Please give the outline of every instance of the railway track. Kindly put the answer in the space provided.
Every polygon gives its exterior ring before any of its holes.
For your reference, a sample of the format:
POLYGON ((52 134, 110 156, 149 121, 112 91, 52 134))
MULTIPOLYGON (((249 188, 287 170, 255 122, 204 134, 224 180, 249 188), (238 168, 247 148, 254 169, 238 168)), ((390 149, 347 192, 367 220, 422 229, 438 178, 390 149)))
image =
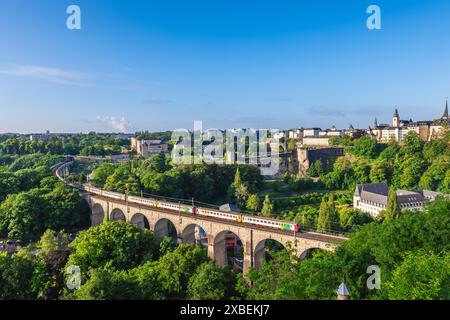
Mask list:
POLYGON ((91 193, 91 195, 106 201, 117 204, 142 208, 172 215, 178 217, 187 217, 196 219, 200 221, 211 222, 217 223, 225 225, 231 225, 239 227, 243 227, 244 226, 249 229, 255 230, 268 231, 279 234, 287 236, 296 236, 294 237, 310 240, 314 240, 332 243, 335 244, 339 244, 349 239, 346 237, 329 235, 318 233, 306 231, 295 232, 291 231, 287 231, 260 226, 248 224, 243 224, 238 222, 230 221, 224 221, 224 220, 212 217, 196 215, 191 215, 184 213, 174 213, 173 211, 162 208, 158 208, 151 206, 143 205, 130 205, 125 201, 120 200, 98 195, 91 193))
MULTIPOLYGON (((314 232, 306 231, 293 232, 293 231, 282 230, 261 226, 249 224, 246 224, 245 227, 253 230, 270 231, 270 232, 288 236, 292 236, 297 238, 327 242, 335 244, 339 244, 348 239, 347 237, 338 235, 331 235, 314 232)), ((132 204, 131 206, 149 209, 180 217, 188 217, 198 219, 199 221, 212 222, 227 225, 231 225, 239 227, 245 226, 241 223, 227 220, 225 221, 221 219, 208 216, 192 215, 180 212, 176 213, 170 210, 165 209, 143 204, 132 204)), ((61 174, 61 170, 66 168, 72 164, 73 160, 71 161, 61 162, 51 167, 52 170, 57 177, 68 186, 80 190, 80 191, 113 203, 130 206, 131 205, 125 200, 120 200, 88 192, 81 187, 70 184, 66 182, 61 174)))

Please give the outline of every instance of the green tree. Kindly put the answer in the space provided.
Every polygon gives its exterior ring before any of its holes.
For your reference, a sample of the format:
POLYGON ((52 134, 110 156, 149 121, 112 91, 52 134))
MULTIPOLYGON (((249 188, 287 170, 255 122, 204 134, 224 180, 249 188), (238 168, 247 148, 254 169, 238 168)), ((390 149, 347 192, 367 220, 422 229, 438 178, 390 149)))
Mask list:
POLYGON ((324 174, 324 170, 322 161, 318 160, 316 160, 309 169, 308 172, 309 176, 314 177, 318 177, 323 175, 324 174))
POLYGON ((350 208, 344 208, 339 211, 339 222, 341 231, 349 232, 356 231, 358 227, 364 225, 373 221, 373 220, 369 214, 350 208))
POLYGON ((121 221, 115 222, 108 222, 81 232, 79 235, 69 246, 75 251, 69 258, 68 265, 74 265, 79 266, 85 276, 88 270, 107 266, 111 269, 116 270, 124 270, 133 268, 145 261, 150 260, 157 256, 157 248, 152 233, 145 229, 141 229, 137 226, 121 221))
POLYGON ((377 160, 373 162, 373 163, 370 170, 370 181, 373 183, 383 183, 381 182, 387 183, 390 181, 391 175, 391 169, 389 164, 388 161, 384 160, 377 160))
POLYGON ((169 169, 169 168, 166 163, 167 161, 166 157, 164 153, 159 153, 159 154, 152 157, 143 161, 142 166, 144 169, 149 170, 160 173, 163 173, 169 169))
POLYGON ((33 292, 32 285, 32 279, 35 262, 33 256, 25 250, 21 250, 19 253, 9 256, 5 253, 0 253, 0 300, 14 300, 35 299, 37 295, 33 292))
POLYGON ((162 256, 163 256, 168 253, 174 251, 176 247, 176 243, 174 241, 172 237, 169 237, 165 236, 167 237, 163 237, 159 245, 159 255, 162 256))
POLYGON ((240 170, 239 166, 236 170, 236 172, 234 178, 233 184, 236 188, 242 184, 242 181, 240 171, 240 170))
POLYGON ((376 140, 368 137, 363 137, 354 141, 354 145, 350 149, 354 155, 359 156, 370 158, 374 158, 376 156, 376 152, 377 144, 376 140))
POLYGON ((47 229, 41 237, 36 247, 39 249, 39 257, 47 257, 50 252, 67 248, 70 241, 68 235, 61 231, 58 233, 52 230, 47 229))
POLYGON ((262 216, 266 217, 270 217, 272 215, 273 211, 273 205, 270 199, 269 195, 266 195, 264 200, 261 212, 262 216))
POLYGON ((259 211, 260 207, 260 199, 258 195, 256 194, 251 194, 248 198, 246 207, 247 207, 248 210, 256 212, 259 211))
POLYGON ((407 253, 403 262, 394 270, 393 275, 386 285, 389 299, 398 300, 434 300, 441 299, 446 300, 450 299, 450 254, 438 255, 432 252, 419 251, 407 253))
POLYGON ((235 196, 236 199, 238 204, 238 207, 244 209, 246 208, 246 204, 248 200, 249 196, 249 193, 248 188, 245 184, 241 183, 236 187, 235 196))
POLYGON ((120 270, 113 270, 103 267, 104 268, 93 269, 89 271, 89 279, 77 290, 76 290, 71 298, 79 300, 121 300, 140 299, 138 286, 132 277, 130 277, 126 271, 120 270))
POLYGON ((334 195, 324 197, 320 206, 317 227, 317 231, 322 232, 328 232, 339 229, 339 217, 336 211, 334 200, 334 195))
POLYGON ((389 190, 387 207, 385 217, 386 220, 390 220, 397 219, 399 218, 401 214, 401 210, 398 204, 397 199, 396 191, 394 188, 390 188, 389 190))
POLYGON ((17 193, 20 189, 19 185, 20 185, 19 179, 16 177, 14 173, 6 171, 2 172, 0 170, 0 202, 5 200, 5 199, 8 194, 12 194, 17 193))
POLYGON ((221 268, 216 266, 213 261, 203 263, 197 268, 194 274, 189 281, 187 291, 187 298, 191 300, 218 300, 229 299, 233 295, 235 283, 236 282, 234 272, 229 268, 221 268))
POLYGON ((412 131, 409 131, 405 136, 403 140, 405 152, 410 155, 421 153, 422 149, 422 143, 418 134, 412 131))
POLYGON ((175 250, 168 253, 161 257, 156 266, 158 282, 161 284, 164 296, 170 299, 184 299, 186 296, 186 289, 191 278, 198 266, 199 266, 204 262, 208 261, 206 250, 198 246, 193 247, 183 244, 178 246, 175 250))
POLYGON ((103 163, 97 167, 92 173, 92 181, 95 185, 103 188, 109 176, 111 176, 114 172, 116 167, 114 164, 110 163, 103 163))

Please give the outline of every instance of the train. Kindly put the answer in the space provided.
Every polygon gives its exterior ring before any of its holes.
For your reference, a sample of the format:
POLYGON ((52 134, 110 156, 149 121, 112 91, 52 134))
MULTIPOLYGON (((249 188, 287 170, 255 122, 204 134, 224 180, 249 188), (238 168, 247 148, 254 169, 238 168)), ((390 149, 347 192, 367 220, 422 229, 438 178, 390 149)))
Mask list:
POLYGON ((259 226, 286 231, 299 232, 299 227, 297 223, 289 222, 273 219, 260 217, 255 215, 246 214, 238 212, 228 212, 215 209, 205 208, 162 200, 158 200, 150 198, 135 196, 131 196, 115 192, 108 191, 87 185, 81 187, 84 191, 101 196, 123 201, 154 207, 185 214, 210 217, 234 222, 259 226))

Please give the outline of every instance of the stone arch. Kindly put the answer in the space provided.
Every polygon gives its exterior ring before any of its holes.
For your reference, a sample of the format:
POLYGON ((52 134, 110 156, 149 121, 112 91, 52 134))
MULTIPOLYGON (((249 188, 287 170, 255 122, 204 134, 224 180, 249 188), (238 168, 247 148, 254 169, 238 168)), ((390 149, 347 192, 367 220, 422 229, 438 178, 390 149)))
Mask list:
POLYGON ((325 249, 317 247, 311 247, 306 249, 302 252, 301 252, 299 256, 300 260, 303 260, 311 258, 314 253, 318 251, 326 251, 325 249))
POLYGON ((271 258, 270 253, 271 251, 275 251, 286 250, 286 249, 285 245, 280 242, 279 241, 274 239, 269 238, 267 239, 261 240, 256 246, 254 250, 253 256, 254 265, 255 269, 260 269, 263 263, 267 261, 271 258))
POLYGON ((208 237, 205 230, 201 225, 197 224, 190 224, 186 226, 182 232, 182 239, 183 243, 186 243, 192 245, 201 245, 207 247, 208 245, 208 237))
POLYGON ((110 221, 126 221, 126 217, 122 210, 117 208, 113 209, 110 215, 110 221))
POLYGON ((140 213, 137 213, 133 215, 130 221, 133 224, 137 225, 139 228, 144 229, 150 229, 150 224, 147 218, 144 214, 140 213))
POLYGON ((161 239, 165 237, 170 237, 173 239, 175 243, 178 243, 178 233, 174 222, 166 218, 161 218, 155 223, 154 230, 154 234, 156 239, 161 239))
POLYGON ((99 204, 97 203, 92 206, 92 210, 91 221, 92 226, 97 226, 101 224, 103 222, 104 218, 104 210, 102 206, 99 204))
POLYGON ((214 238, 213 244, 214 252, 214 260, 218 266, 224 267, 228 265, 232 265, 234 269, 241 270, 241 272, 243 268, 244 250, 244 246, 242 241, 239 236, 235 233, 231 231, 227 230, 223 230, 217 234, 214 238))

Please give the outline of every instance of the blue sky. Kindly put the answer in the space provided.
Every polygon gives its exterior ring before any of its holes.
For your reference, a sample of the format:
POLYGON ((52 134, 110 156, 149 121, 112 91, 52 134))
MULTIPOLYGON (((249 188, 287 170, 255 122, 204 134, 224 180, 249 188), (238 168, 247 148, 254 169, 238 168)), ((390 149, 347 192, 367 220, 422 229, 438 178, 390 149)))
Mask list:
POLYGON ((82 0, 3 0, 0 5, 0 132, 62 132, 160 130, 193 127, 193 120, 203 120, 204 128, 230 128, 239 127, 274 128, 347 126, 351 123, 356 127, 367 128, 376 116, 382 122, 390 122, 395 105, 403 118, 419 120, 441 117, 446 97, 450 95, 450 2, 446 0, 378 0, 306 1, 200 0, 196 1, 82 0), (378 4, 382 11, 382 30, 372 31, 366 28, 366 9, 371 4, 378 4), (82 15, 82 30, 66 29, 66 8, 72 4, 80 5, 82 15))

